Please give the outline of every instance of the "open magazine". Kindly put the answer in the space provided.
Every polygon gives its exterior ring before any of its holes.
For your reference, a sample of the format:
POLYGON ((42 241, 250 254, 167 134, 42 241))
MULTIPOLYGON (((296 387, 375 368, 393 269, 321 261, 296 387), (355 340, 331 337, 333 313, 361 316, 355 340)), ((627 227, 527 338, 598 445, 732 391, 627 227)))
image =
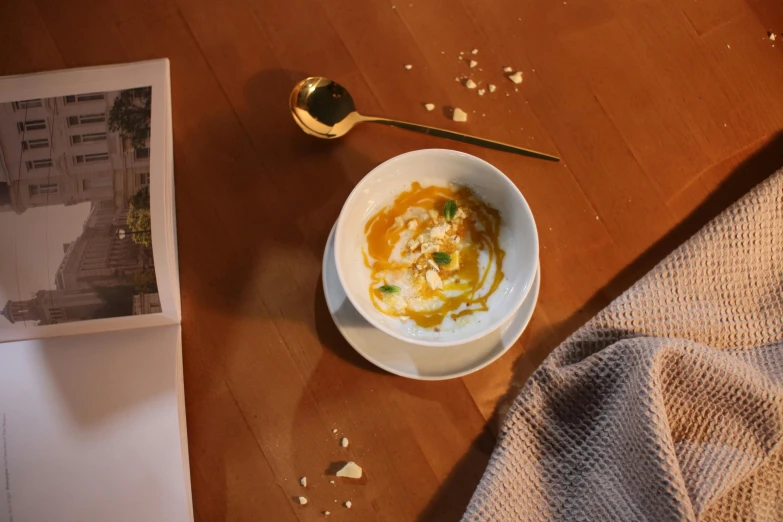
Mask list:
POLYGON ((179 292, 175 227, 170 85, 168 60, 155 61, 0 78, 0 429, 0 521, 55 520, 192 521, 183 392, 179 292))

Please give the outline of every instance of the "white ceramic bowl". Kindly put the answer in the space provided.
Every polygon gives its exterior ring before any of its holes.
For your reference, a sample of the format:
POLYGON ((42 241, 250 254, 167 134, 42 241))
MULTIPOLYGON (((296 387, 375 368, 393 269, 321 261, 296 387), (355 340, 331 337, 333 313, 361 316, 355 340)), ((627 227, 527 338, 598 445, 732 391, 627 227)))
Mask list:
POLYGON ((479 158, 453 150, 427 149, 403 154, 385 162, 374 169, 358 183, 346 201, 336 224, 335 241, 335 253, 337 273, 348 298, 359 313, 372 325, 391 336, 407 342, 428 346, 456 345, 473 341, 497 329, 511 317, 521 305, 532 285, 536 272, 538 256, 538 237, 532 212, 518 189, 501 171, 479 158), (474 314, 468 324, 452 329, 425 329, 417 327, 412 321, 401 321, 397 318, 385 315, 374 307, 368 291, 371 282, 370 271, 364 264, 362 252, 366 244, 364 229, 366 221, 383 207, 390 205, 401 192, 409 190, 412 182, 419 182, 423 187, 453 183, 471 188, 478 198, 496 208, 501 214, 500 246, 507 252, 503 263, 504 281, 488 301, 489 311, 474 314))

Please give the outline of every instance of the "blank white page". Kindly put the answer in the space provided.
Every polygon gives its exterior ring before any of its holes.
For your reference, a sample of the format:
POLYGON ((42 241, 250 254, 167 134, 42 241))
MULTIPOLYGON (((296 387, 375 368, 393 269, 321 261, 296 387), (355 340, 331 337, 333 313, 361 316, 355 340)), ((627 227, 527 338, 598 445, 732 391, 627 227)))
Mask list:
POLYGON ((0 344, 0 499, 0 521, 16 522, 39 521, 77 522, 92 521, 141 522, 188 522, 192 517, 182 395, 180 326, 169 326, 0 344))

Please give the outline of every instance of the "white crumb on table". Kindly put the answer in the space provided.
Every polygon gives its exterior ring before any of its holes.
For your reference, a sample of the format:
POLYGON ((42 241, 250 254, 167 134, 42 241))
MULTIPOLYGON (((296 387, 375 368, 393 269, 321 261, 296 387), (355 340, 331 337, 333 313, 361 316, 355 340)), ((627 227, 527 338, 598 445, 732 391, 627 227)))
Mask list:
POLYGON ((478 89, 477 93, 478 93, 479 96, 483 96, 485 94, 486 90, 484 89, 478 89))
POLYGON ((341 469, 336 472, 336 476, 357 479, 361 478, 363 471, 361 467, 352 461, 345 464, 341 469))
POLYGON ((516 84, 519 84, 523 82, 523 74, 520 70, 508 76, 509 79, 516 84))
POLYGON ((466 113, 462 110, 458 108, 455 108, 453 112, 453 116, 452 117, 453 121, 459 122, 463 122, 467 121, 467 113, 466 113))
POLYGON ((349 500, 344 503, 345 507, 350 509, 352 505, 352 502, 349 500))
POLYGON ((300 484, 304 487, 308 486, 307 485, 307 478, 303 476, 304 477, 300 478, 300 484))
POLYGON ((304 505, 307 504, 308 501, 306 497, 301 496, 297 498, 300 505, 304 505))
POLYGON ((333 484, 334 486, 335 482, 334 480, 330 480, 330 484, 333 484))
POLYGON ((466 87, 469 89, 474 89, 478 86, 477 85, 472 79, 467 79, 465 83, 465 87, 466 87))
POLYGON ((323 512, 324 516, 329 516, 330 514, 330 513, 328 510, 323 512))
POLYGON ((349 443, 349 441, 347 438, 343 437, 340 443, 343 448, 344 448, 348 447, 349 443))
POLYGON ((335 427, 332 431, 335 435, 338 431, 335 427))
POLYGON ((472 59, 469 63, 469 67, 471 68, 475 68, 478 63, 477 61, 473 60, 472 59))
POLYGON ((475 55, 478 54, 478 49, 473 49, 471 52, 471 54, 475 55))
POLYGON ((497 87, 493 84, 489 84, 488 87, 489 92, 491 93, 495 92, 496 88, 497 87))
POLYGON ((434 110, 435 106, 435 105, 431 103, 427 103, 423 105, 427 111, 431 111, 434 110))
POLYGON ((769 40, 774 41, 775 41, 777 37, 776 33, 770 31, 769 33, 768 31, 768 36, 769 40))
POLYGON ((509 66, 507 66, 503 68, 503 70, 505 73, 509 73, 513 72, 513 69, 509 66))
POLYGON ((411 70, 413 66, 409 64, 408 64, 403 67, 407 70, 411 70))

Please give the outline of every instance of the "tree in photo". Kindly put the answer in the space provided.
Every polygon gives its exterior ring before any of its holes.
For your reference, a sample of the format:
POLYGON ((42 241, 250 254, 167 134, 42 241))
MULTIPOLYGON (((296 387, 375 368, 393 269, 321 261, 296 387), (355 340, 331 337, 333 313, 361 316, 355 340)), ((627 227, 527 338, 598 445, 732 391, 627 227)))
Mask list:
POLYGON ((144 148, 150 135, 151 109, 151 87, 146 87, 125 90, 116 98, 110 110, 109 117, 109 127, 111 131, 119 131, 123 139, 128 139, 134 149, 144 148))
POLYGON ((127 218, 127 223, 131 236, 132 240, 136 243, 147 247, 151 247, 151 225, 150 198, 149 187, 145 186, 137 191, 129 200, 129 208, 127 218))

